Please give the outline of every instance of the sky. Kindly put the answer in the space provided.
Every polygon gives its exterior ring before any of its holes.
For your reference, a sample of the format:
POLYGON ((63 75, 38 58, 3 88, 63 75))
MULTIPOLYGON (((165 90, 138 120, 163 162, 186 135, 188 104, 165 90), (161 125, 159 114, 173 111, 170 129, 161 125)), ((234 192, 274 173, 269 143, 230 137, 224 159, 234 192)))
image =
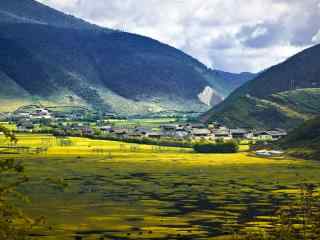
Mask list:
POLYGON ((105 27, 122 30, 150 37, 180 49, 198 59, 210 68, 233 72, 257 72, 279 63, 308 47, 320 43, 320 0, 38 0, 38 1, 65 12, 105 27))

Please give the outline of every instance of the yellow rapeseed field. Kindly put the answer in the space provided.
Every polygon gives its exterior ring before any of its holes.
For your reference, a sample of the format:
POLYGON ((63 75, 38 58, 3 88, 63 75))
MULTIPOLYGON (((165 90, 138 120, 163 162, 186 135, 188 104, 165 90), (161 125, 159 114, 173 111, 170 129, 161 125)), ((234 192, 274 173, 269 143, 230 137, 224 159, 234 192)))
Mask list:
MULTIPOLYGON (((250 157, 246 151, 235 154, 196 154, 190 149, 175 148, 130 144, 119 142, 93 140, 81 138, 58 138, 48 135, 26 135, 18 135, 19 140, 18 147, 43 148, 45 151, 37 152, 33 151, 7 155, 1 153, 0 158, 13 158, 22 160, 30 181, 19 189, 31 198, 31 203, 24 209, 33 216, 46 216, 50 229, 36 229, 35 233, 44 236, 36 239, 73 239, 77 236, 86 239, 226 239, 236 229, 246 231, 267 229, 274 216, 274 210, 298 197, 300 183, 312 183, 319 186, 320 180, 320 166, 317 162, 291 159, 269 159, 250 157), (57 180, 66 183, 67 187, 62 188, 52 183, 57 180)), ((0 139, 3 145, 8 144, 4 139, 0 139)))

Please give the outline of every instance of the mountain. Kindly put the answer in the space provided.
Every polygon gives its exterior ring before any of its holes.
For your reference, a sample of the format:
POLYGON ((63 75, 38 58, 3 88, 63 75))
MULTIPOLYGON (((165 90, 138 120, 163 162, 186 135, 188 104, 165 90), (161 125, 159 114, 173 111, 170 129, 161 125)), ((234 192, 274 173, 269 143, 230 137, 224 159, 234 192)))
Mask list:
POLYGON ((271 68, 261 73, 254 79, 246 83, 234 92, 223 102, 200 117, 202 121, 218 121, 231 127, 280 128, 293 128, 305 121, 312 118, 320 113, 320 64, 319 60, 320 50, 320 44, 301 52, 282 63, 271 68))
POLYGON ((315 159, 320 159, 320 117, 317 117, 304 123, 290 133, 286 138, 281 141, 280 145, 285 149, 289 149, 289 153, 295 156, 299 157, 315 159))
POLYGON ((212 79, 216 81, 211 82, 213 83, 211 84, 226 96, 230 94, 245 83, 253 79, 259 75, 257 74, 247 72, 239 73, 240 74, 226 72, 224 71, 216 70, 212 70, 210 74, 214 77, 212 79), (220 84, 215 85, 217 82, 220 84), (218 78, 219 80, 218 82, 217 80, 218 78))
POLYGON ((239 83, 235 81, 218 76, 197 60, 177 49, 150 38, 129 33, 102 28, 58 11, 32 0, 0 0, 0 84, 7 87, 0 90, 1 111, 8 111, 23 105, 37 103, 49 105, 81 105, 100 110, 131 114, 164 111, 204 111, 222 101, 239 83))
POLYGON ((82 29, 86 29, 99 28, 92 24, 86 22, 82 20, 55 10, 47 6, 33 0, 1 0, 0 5, 0 23, 24 23, 49 25, 59 27, 71 28, 82 29))

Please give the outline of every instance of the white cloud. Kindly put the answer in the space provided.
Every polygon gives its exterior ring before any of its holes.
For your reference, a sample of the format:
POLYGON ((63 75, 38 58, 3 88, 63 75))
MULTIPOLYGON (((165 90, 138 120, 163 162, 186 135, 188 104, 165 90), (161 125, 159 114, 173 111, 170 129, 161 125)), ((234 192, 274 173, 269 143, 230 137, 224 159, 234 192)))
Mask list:
POLYGON ((268 29, 266 28, 259 27, 251 34, 251 38, 253 38, 253 39, 267 34, 268 33, 268 29))
POLYGON ((272 46, 257 50, 239 45, 226 50, 213 49, 210 53, 213 56, 221 56, 218 58, 214 58, 216 59, 215 64, 216 68, 220 69, 227 66, 236 72, 240 72, 244 69, 258 69, 262 70, 268 68, 276 63, 280 63, 290 56, 291 56, 303 50, 305 47, 294 47, 287 43, 284 43, 278 46, 272 46))
POLYGON ((311 45, 318 39, 314 35, 320 27, 320 12, 318 6, 320 0, 227 0, 105 0, 37 0, 48 5, 106 27, 119 29, 148 36, 159 40, 181 49, 197 58, 209 66, 230 71, 258 71, 282 61, 293 54, 311 45))
POLYGON ((320 43, 320 29, 312 38, 312 42, 315 43, 320 43))
POLYGON ((77 6, 78 0, 40 0, 40 2, 41 2, 48 5, 61 9, 62 9, 66 10, 64 9, 70 8, 70 9, 77 6))

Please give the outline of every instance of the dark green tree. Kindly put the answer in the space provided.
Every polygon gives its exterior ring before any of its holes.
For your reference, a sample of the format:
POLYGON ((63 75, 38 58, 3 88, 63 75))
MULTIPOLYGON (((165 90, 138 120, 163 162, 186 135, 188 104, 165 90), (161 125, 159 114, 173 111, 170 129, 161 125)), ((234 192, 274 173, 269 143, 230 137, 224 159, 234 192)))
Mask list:
MULTIPOLYGON (((35 220, 28 217, 20 208, 16 207, 16 202, 27 202, 28 198, 21 194, 17 191, 17 187, 27 182, 28 180, 24 173, 24 168, 20 162, 12 159, 4 159, 0 161, 0 239, 7 240, 24 240, 28 239, 28 234, 33 227, 40 224, 43 220, 43 218, 35 220)), ((9 130, 3 126, 0 125, 0 131, 3 132, 6 137, 10 138, 10 141, 16 143, 18 140, 14 134, 9 130)))
POLYGON ((1 125, 0 126, 0 132, 2 132, 5 136, 5 137, 9 138, 11 142, 16 143, 18 142, 18 140, 13 132, 7 128, 1 125))

